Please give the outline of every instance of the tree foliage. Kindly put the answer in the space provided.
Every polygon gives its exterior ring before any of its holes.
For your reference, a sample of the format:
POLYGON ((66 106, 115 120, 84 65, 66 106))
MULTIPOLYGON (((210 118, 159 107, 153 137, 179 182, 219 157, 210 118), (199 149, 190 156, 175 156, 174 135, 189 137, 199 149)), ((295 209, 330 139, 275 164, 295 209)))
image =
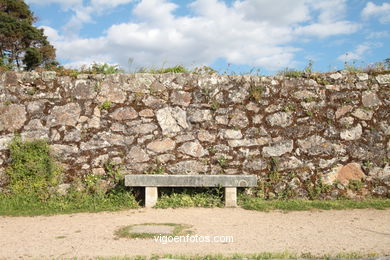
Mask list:
POLYGON ((0 65, 5 67, 31 70, 42 65, 49 65, 55 61, 55 48, 48 42, 47 38, 44 34, 42 29, 36 28, 33 24, 36 20, 28 5, 22 0, 0 0, 0 65))

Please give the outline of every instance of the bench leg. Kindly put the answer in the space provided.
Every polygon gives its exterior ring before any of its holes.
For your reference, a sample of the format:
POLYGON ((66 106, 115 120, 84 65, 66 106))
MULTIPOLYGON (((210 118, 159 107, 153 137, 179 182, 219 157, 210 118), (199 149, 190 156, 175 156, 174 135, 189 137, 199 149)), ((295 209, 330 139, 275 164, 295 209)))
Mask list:
POLYGON ((158 196, 158 191, 157 187, 145 187, 145 207, 150 208, 155 206, 157 202, 158 196))
POLYGON ((228 207, 237 207, 237 188, 235 187, 225 187, 225 206, 228 207))

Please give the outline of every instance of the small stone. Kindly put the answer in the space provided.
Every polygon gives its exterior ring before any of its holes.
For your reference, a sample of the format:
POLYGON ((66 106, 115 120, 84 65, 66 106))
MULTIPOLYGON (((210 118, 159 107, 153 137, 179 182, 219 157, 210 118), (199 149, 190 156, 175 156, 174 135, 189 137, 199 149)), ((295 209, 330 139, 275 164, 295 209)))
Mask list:
POLYGON ((190 110, 188 113, 188 120, 191 122, 198 123, 212 120, 212 115, 211 110, 200 110, 196 109, 194 110, 190 110))
POLYGON ((262 118, 263 120, 263 116, 261 115, 256 115, 254 116, 253 116, 252 120, 253 124, 257 125, 262 123, 263 122, 262 118))
POLYGON ((154 117, 154 113, 153 110, 149 109, 145 109, 139 112, 139 116, 144 117, 154 117))
POLYGON ((56 190, 56 193, 61 196, 64 196, 68 194, 68 192, 71 187, 71 185, 69 184, 62 184, 58 185, 58 186, 56 190))
POLYGON ((335 115, 336 115, 336 119, 337 119, 343 116, 347 113, 351 111, 354 108, 350 105, 345 105, 347 106, 343 106, 337 109, 335 115))
POLYGON ((263 147, 262 151, 265 156, 271 156, 269 157, 276 156, 280 156, 286 153, 290 153, 293 149, 293 141, 291 140, 283 140, 285 141, 281 141, 273 143, 266 147, 263 147))
POLYGON ((249 122, 249 120, 244 111, 235 111, 232 115, 232 117, 229 123, 231 126, 239 128, 244 128, 248 126, 249 122))
POLYGON ((69 142, 77 142, 81 140, 81 131, 76 129, 77 130, 69 131, 71 132, 66 132, 64 137, 64 141, 69 142))
POLYGON ((267 116, 266 121, 272 126, 279 126, 284 127, 288 126, 292 124, 292 118, 290 113, 283 112, 280 112, 267 116))
POLYGON ((376 93, 377 92, 371 91, 364 91, 362 95, 362 102, 365 107, 374 107, 378 106, 382 104, 376 93))
POLYGON ((79 149, 74 145, 66 145, 56 144, 52 144, 50 147, 55 155, 62 159, 65 159, 69 157, 72 157, 79 152, 79 149))
POLYGON ((215 119, 216 123, 219 124, 224 125, 228 125, 229 123, 229 121, 228 116, 216 116, 215 119))
POLYGON ((145 162, 149 161, 150 158, 149 157, 145 151, 139 147, 137 146, 135 146, 131 148, 127 156, 127 159, 132 163, 138 163, 145 162))
POLYGON ((183 91, 173 91, 173 92, 170 99, 172 104, 175 105, 184 106, 188 106, 191 102, 192 98, 190 93, 183 91))
POLYGON ((184 129, 190 128, 190 126, 187 122, 187 116, 186 111, 179 107, 174 107, 173 109, 172 107, 171 113, 173 117, 176 121, 178 125, 184 129))
POLYGON ((367 110, 359 108, 355 110, 352 114, 354 116, 359 119, 364 120, 371 120, 374 112, 370 110, 367 110))
POLYGON ((199 130, 197 136, 199 140, 199 141, 204 142, 211 142, 211 143, 215 141, 216 140, 216 136, 212 134, 208 131, 204 130, 199 130))
POLYGON ((174 149, 176 144, 173 140, 169 138, 164 138, 166 139, 154 141, 150 143, 147 145, 147 149, 148 149, 156 153, 163 153, 174 149))
POLYGON ((176 160, 176 159, 175 155, 171 154, 163 154, 156 157, 157 162, 165 164, 166 163, 170 161, 172 161, 176 160))
POLYGON ((225 139, 241 139, 243 135, 242 136, 241 130, 225 129, 223 130, 221 130, 220 135, 225 139))
POLYGON ((259 105, 258 107, 255 103, 251 102, 250 103, 246 105, 246 109, 250 111, 252 111, 256 113, 258 113, 260 110, 259 105))
POLYGON ((138 117, 138 113, 131 107, 123 107, 116 109, 112 114, 111 112, 110 117, 114 119, 119 121, 130 120, 134 119, 138 117))
POLYGON ((0 104, 0 131, 4 131, 12 132, 16 130, 19 130, 24 124, 27 118, 26 117, 26 110, 24 106, 22 105, 14 104, 6 105, 0 104))
POLYGON ((136 133, 139 134, 146 134, 151 133, 158 128, 158 126, 152 123, 148 123, 144 124, 141 124, 137 126, 132 127, 131 130, 136 133))
POLYGON ((205 150, 201 144, 197 141, 192 141, 194 142, 189 142, 185 143, 179 147, 178 151, 185 154, 195 157, 201 157, 207 154, 207 150, 205 150))
POLYGON ((163 99, 157 98, 153 96, 148 96, 142 100, 142 102, 146 105, 144 106, 155 108, 159 108, 165 105, 166 102, 163 99))
POLYGON ((343 130, 340 134, 341 139, 349 141, 354 140, 356 140, 360 138, 362 134, 362 128, 360 124, 356 124, 358 125, 354 127, 349 129, 343 130))

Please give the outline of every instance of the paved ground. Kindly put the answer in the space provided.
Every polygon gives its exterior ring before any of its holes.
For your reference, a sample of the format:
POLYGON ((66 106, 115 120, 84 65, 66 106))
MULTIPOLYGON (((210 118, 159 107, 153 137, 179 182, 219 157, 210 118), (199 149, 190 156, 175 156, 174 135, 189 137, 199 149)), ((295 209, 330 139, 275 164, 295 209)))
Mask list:
POLYGON ((307 211, 303 212, 263 212, 249 211, 238 208, 212 209, 192 208, 190 209, 147 209, 133 210, 110 213, 86 213, 66 215, 35 217, 0 217, 0 258, 43 258, 66 257, 126 256, 160 254, 212 254, 221 253, 225 254, 242 253, 277 252, 287 251, 296 253, 309 252, 313 254, 334 254, 342 252, 352 252, 390 254, 390 210, 307 211), (140 224, 142 223, 175 223, 192 225, 193 237, 187 238, 194 240, 207 240, 206 235, 212 240, 214 236, 233 236, 233 243, 183 242, 161 243, 165 240, 157 241, 153 239, 115 239, 114 231, 124 225, 140 224))

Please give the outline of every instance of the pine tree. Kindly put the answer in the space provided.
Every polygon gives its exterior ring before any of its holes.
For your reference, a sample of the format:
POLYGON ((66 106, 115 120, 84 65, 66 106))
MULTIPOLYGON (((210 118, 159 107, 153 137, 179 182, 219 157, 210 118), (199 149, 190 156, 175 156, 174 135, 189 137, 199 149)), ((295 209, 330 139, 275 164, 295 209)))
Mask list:
POLYGON ((55 49, 49 42, 44 34, 43 29, 36 28, 33 24, 36 20, 28 5, 22 0, 0 0, 0 65, 12 68, 32 70, 39 66, 45 66, 55 62, 55 49))

